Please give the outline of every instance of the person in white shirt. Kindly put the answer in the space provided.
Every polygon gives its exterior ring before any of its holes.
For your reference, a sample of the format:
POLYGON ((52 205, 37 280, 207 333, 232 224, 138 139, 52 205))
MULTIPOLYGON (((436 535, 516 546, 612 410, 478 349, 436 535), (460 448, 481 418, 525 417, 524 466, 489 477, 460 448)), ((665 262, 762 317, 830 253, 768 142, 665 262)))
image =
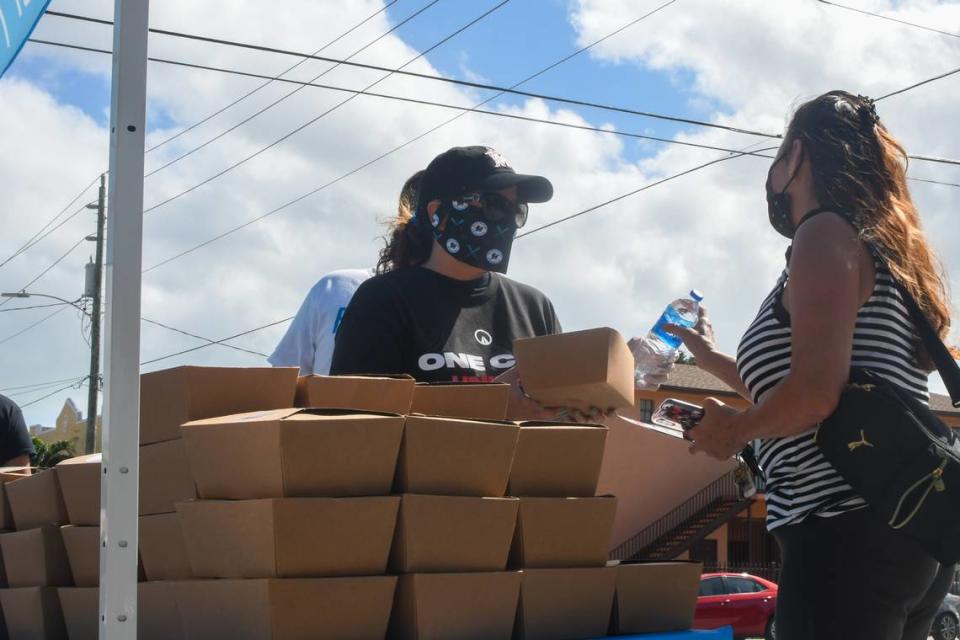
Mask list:
MULTIPOLYGON (((331 272, 323 276, 309 292, 284 336, 268 360, 273 367, 300 367, 300 375, 329 375, 335 343, 336 334, 349 302, 360 285, 375 274, 375 269, 346 269, 331 272)), ((416 202, 417 192, 422 171, 411 176, 403 186, 398 203, 398 212, 401 217, 410 217, 416 202)))

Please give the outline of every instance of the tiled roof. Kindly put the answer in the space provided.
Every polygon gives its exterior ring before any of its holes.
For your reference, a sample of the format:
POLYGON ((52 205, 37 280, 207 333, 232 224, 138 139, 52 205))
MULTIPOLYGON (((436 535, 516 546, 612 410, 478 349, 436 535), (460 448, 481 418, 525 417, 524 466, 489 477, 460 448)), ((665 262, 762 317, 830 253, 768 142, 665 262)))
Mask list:
MULTIPOLYGON (((737 394, 731 388, 714 376, 693 365, 677 364, 665 383, 660 389, 665 389, 705 391, 712 393, 733 395, 737 394)), ((960 415, 960 408, 953 407, 949 397, 941 394, 931 394, 930 403, 931 409, 937 412, 960 415)))

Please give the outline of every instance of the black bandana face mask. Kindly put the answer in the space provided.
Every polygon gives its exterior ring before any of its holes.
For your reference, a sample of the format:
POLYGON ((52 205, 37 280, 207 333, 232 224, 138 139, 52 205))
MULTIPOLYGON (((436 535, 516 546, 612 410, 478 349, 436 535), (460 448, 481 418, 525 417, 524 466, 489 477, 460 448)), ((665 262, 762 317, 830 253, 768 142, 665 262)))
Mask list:
MULTIPOLYGON (((471 194, 460 200, 443 202, 431 217, 430 222, 433 228, 434 236, 447 253, 459 261, 484 270, 502 273, 506 273, 513 241, 518 228, 519 214, 515 220, 506 215, 489 216, 483 205, 483 196, 479 194, 471 194)), ((525 205, 515 205, 523 208, 525 220, 525 205)))
POLYGON ((793 239, 796 229, 792 219, 791 210, 791 197, 786 191, 796 176, 797 170, 790 177, 780 193, 774 193, 772 186, 772 171, 774 166, 785 158, 781 157, 774 162, 769 169, 765 187, 769 220, 772 227, 783 236, 789 239, 793 239))

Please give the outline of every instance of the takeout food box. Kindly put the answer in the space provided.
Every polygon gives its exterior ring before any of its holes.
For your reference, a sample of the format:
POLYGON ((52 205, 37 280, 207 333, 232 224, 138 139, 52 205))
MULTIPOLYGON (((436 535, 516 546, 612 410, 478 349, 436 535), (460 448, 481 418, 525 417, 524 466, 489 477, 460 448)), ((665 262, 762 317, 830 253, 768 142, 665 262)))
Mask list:
POLYGON ((182 366, 141 375, 140 444, 144 445, 180 438, 180 425, 189 421, 218 416, 261 410, 277 409, 292 406, 296 390, 298 371, 297 367, 287 368, 260 367, 252 368, 182 366))
POLYGON ((99 552, 100 546, 99 527, 82 527, 67 525, 60 530, 70 569, 73 579, 73 584, 77 587, 96 587, 99 583, 99 552))
POLYGON ((56 587, 27 587, 0 590, 0 602, 10 638, 17 640, 67 640, 67 634, 56 587))
POLYGON ((69 640, 97 640, 99 629, 98 619, 99 597, 99 589, 95 587, 61 587, 57 591, 69 640))
POLYGON ((515 639, 520 640, 576 640, 607 637, 611 617, 617 569, 611 567, 587 569, 535 569, 522 571, 521 591, 515 639))
POLYGON ((6 483, 22 478, 26 475, 26 471, 22 468, 10 467, 0 468, 0 531, 6 531, 15 529, 15 525, 11 511, 5 487, 6 483))
POLYGON ((417 383, 413 393, 413 401, 410 413, 422 414, 433 416, 485 420, 502 420, 506 419, 510 390, 510 385, 497 383, 417 383))
POLYGON ((72 458, 62 461, 54 468, 60 485, 70 524, 78 526, 100 526, 100 504, 102 455, 97 453, 72 458))
POLYGON ((521 576, 516 572, 494 573, 417 574, 400 576, 396 601, 390 627, 390 637, 400 640, 438 640, 455 638, 459 640, 510 640, 514 629, 520 588, 521 576))
POLYGON ((159 582, 139 582, 138 587, 137 636, 138 640, 180 640, 186 637, 184 631, 174 589, 175 582, 157 581, 159 582))
POLYGON ((177 513, 169 513, 139 517, 139 553, 145 577, 148 581, 175 580, 187 579, 193 577, 180 520, 177 513))
POLYGON ((8 583, 11 588, 51 586, 69 586, 73 584, 71 571, 63 541, 58 527, 45 526, 39 528, 9 533, 0 535, 0 546, 2 550, 8 583))
POLYGON ((282 578, 381 575, 385 573, 397 519, 400 496, 337 499, 333 498, 298 498, 227 501, 197 501, 177 504, 193 574, 199 578, 282 578))
POLYGON ((331 376, 311 375, 298 378, 295 407, 336 408, 399 414, 404 415, 410 412, 414 393, 415 379, 408 375, 380 376, 331 376))
POLYGON ((241 640, 297 640, 309 638, 313 640, 381 639, 385 637, 393 602, 397 578, 390 576, 300 579, 204 580, 173 583, 187 638, 194 640, 220 639, 241 640))
MULTIPOLYGON (((173 440, 140 447, 139 516, 173 512, 177 502, 189 500, 196 497, 196 487, 183 440, 173 440)), ((203 461, 203 465, 217 467, 224 461, 213 455, 203 461)))
POLYGON ((391 571, 399 573, 438 573, 502 571, 506 569, 517 516, 519 501, 513 498, 485 498, 450 496, 407 495, 403 496, 391 562, 391 571))
POLYGON ((404 418, 398 415, 333 409, 286 409, 235 415, 186 423, 182 429, 189 459, 197 481, 199 496, 205 499, 243 499, 293 497, 335 497, 380 496, 390 494, 404 427, 404 418))
POLYGON ((530 421, 521 423, 517 450, 511 471, 508 493, 513 496, 562 497, 590 497, 596 494, 608 429, 598 425, 579 425, 564 423, 530 421))
POLYGON ((587 498, 520 498, 519 513, 511 556, 511 566, 517 568, 547 568, 560 567, 575 568, 604 567, 608 561, 613 524, 616 510, 616 498, 611 496, 587 498))
POLYGON ((701 563, 673 561, 652 563, 623 563, 616 566, 616 594, 613 611, 612 633, 623 634, 661 633, 687 630, 692 626, 699 593, 700 578, 703 568, 701 563))
POLYGON ((456 496, 501 497, 505 495, 520 428, 515 423, 416 416, 408 416, 397 470, 396 493, 406 493, 456 496))
POLYGON ((581 331, 515 340, 514 350, 524 391, 542 405, 550 407, 566 407, 588 410, 594 407, 604 410, 631 407, 634 403, 634 358, 627 344, 618 332, 608 327, 581 331))
POLYGON ((57 475, 53 470, 44 470, 4 484, 16 530, 24 530, 46 525, 59 526, 68 523, 68 517, 57 475))

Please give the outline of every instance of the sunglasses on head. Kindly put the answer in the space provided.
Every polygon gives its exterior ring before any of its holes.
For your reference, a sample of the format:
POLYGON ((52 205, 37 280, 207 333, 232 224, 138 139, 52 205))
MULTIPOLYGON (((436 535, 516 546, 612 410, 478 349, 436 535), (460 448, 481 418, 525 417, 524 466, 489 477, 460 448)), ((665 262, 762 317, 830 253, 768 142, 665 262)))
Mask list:
POLYGON ((520 203, 514 202, 499 193, 491 192, 487 193, 473 192, 453 200, 454 209, 468 205, 483 209, 485 216, 492 222, 511 221, 518 229, 523 227, 527 221, 529 208, 527 203, 520 203))

